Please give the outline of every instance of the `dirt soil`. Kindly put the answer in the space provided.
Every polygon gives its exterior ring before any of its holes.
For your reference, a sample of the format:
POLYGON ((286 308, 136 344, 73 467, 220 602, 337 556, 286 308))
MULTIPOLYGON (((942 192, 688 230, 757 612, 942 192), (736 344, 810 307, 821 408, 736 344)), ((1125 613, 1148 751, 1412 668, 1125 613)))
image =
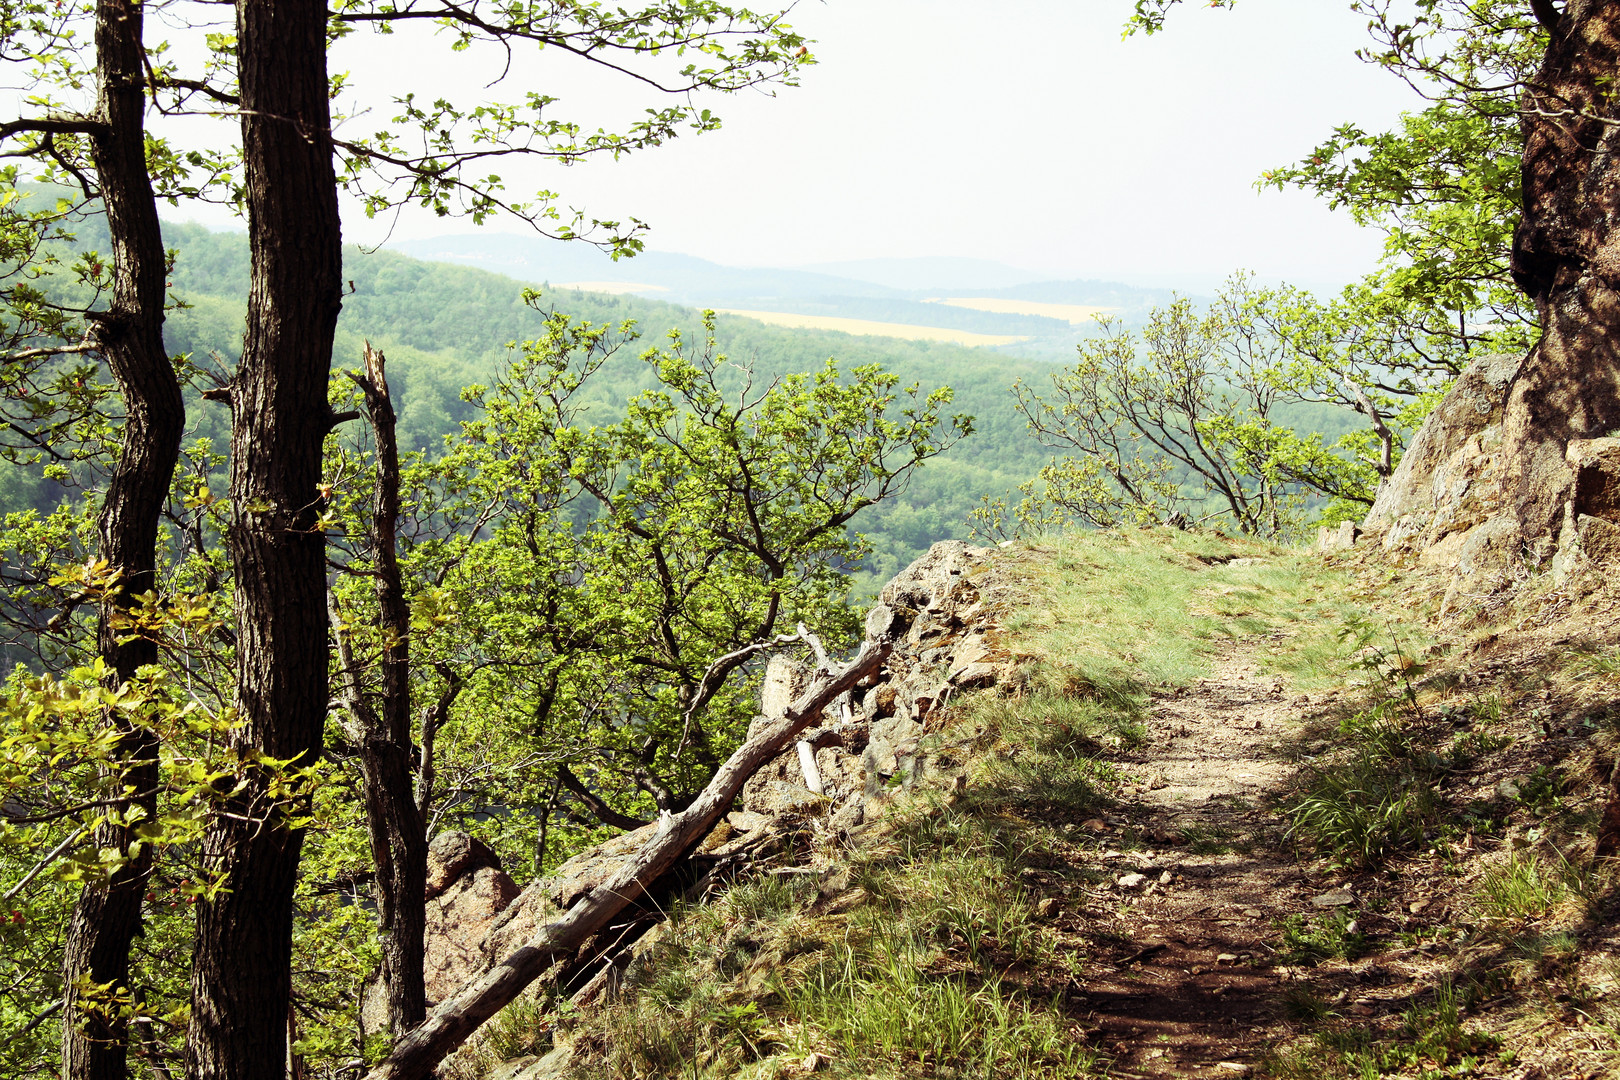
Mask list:
POLYGON ((1294 694, 1282 680, 1260 669, 1261 638, 1230 644, 1217 658, 1208 677, 1154 699, 1146 739, 1113 760, 1132 781, 1110 814, 1080 826, 1087 835, 1070 856, 1075 869, 1101 880, 1078 905, 1060 915, 1058 928, 1082 938, 1091 961, 1067 988, 1071 1014, 1081 1018, 1093 1042, 1113 1060, 1112 1076, 1242 1076, 1294 1033, 1285 1009, 1290 990, 1307 992, 1350 1017, 1397 1015, 1423 993, 1433 960, 1421 950, 1384 950, 1360 961, 1291 966, 1278 955, 1284 919, 1317 919, 1347 907, 1363 932, 1380 938, 1422 920, 1408 909, 1437 913, 1398 878, 1351 875, 1295 853, 1274 801, 1286 791, 1310 741, 1310 721, 1331 710, 1331 702, 1294 694), (1396 901, 1380 916, 1364 909, 1373 898, 1396 901))

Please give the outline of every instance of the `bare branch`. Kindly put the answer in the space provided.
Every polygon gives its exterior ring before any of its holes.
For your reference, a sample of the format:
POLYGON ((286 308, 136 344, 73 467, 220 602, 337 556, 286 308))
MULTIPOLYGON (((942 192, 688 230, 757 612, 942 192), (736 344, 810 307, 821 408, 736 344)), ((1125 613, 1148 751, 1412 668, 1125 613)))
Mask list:
POLYGON ((858 655, 836 675, 819 680, 778 720, 768 725, 736 751, 687 810, 661 819, 659 832, 618 873, 582 897, 562 918, 541 928, 532 939, 485 975, 439 1006, 423 1024, 398 1041, 388 1057, 368 1074, 367 1080, 426 1080, 437 1064, 558 960, 572 955, 581 944, 604 927, 713 828, 751 776, 768 761, 780 754, 830 703, 864 677, 878 670, 893 650, 891 639, 866 642, 858 655))

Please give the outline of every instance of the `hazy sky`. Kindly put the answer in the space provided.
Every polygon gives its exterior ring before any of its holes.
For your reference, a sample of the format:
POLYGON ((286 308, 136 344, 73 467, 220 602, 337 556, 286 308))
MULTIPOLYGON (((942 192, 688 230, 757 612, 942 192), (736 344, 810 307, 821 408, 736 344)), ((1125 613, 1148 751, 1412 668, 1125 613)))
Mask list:
MULTIPOLYGON (((1240 267, 1310 285, 1348 280, 1371 267, 1381 240, 1308 196, 1254 190, 1260 171, 1296 159, 1340 122, 1382 127, 1420 101, 1396 79, 1353 58, 1366 26, 1344 0, 1243 0, 1233 12, 1183 6, 1164 35, 1120 38, 1131 0, 803 0, 791 20, 818 43, 800 87, 705 101, 726 119, 723 131, 680 140, 622 161, 508 172, 513 188, 543 184, 600 217, 634 215, 652 224, 649 246, 734 264, 787 266, 858 258, 948 255, 991 259, 1059 275, 1192 285, 1240 267)), ((492 56, 453 56, 430 36, 356 34, 341 45, 334 64, 381 96, 412 87, 425 96, 449 87, 470 101, 492 70, 492 56)), ((566 56, 521 54, 511 86, 543 90, 592 123, 627 117, 658 100, 620 78, 605 78, 566 56)), ((471 230, 469 223, 407 212, 393 227, 398 239, 471 230)), ((348 238, 375 243, 387 226, 348 214, 348 238)))

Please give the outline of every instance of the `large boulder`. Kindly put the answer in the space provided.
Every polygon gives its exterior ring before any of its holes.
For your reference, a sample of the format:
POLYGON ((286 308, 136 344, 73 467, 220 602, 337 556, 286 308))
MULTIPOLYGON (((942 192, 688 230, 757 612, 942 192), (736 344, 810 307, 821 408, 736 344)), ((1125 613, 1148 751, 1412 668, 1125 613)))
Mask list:
POLYGON ((430 1006, 451 996, 465 983, 482 974, 485 969, 481 944, 493 921, 519 896, 520 889, 500 867, 480 866, 462 875, 442 893, 427 903, 425 925, 426 956, 424 966, 425 992, 430 1006))
POLYGON ((1562 519, 1554 536, 1530 539, 1507 491, 1513 481, 1504 451, 1503 418, 1508 389, 1521 369, 1522 357, 1497 355, 1481 358, 1467 369, 1421 427, 1366 518, 1365 527, 1390 555, 1451 572, 1442 611, 1458 610, 1466 601, 1496 592, 1524 575, 1524 565, 1549 565, 1561 583, 1588 567, 1600 568, 1620 561, 1620 438, 1574 439, 1567 444, 1563 463, 1569 472, 1542 479, 1564 499, 1562 519))
MULTIPOLYGON (((1474 529, 1502 509, 1500 445, 1502 416, 1506 390, 1522 362, 1518 356, 1494 355, 1480 358, 1467 368, 1413 437, 1393 475, 1381 489, 1362 526, 1370 534, 1380 534, 1385 551, 1407 550, 1422 554, 1452 536, 1474 529)), ((1442 560, 1456 555, 1454 549, 1438 557, 1442 560)))
MULTIPOLYGON (((487 930, 520 893, 517 886, 502 868, 499 858, 486 844, 463 832, 453 831, 439 834, 429 846, 425 900, 424 940, 425 944, 424 971, 425 993, 429 1008, 454 994, 464 983, 487 970, 480 947, 487 930)), ((371 979, 362 993, 361 1024, 363 1032, 382 1030, 387 1024, 387 998, 380 978, 371 979)))

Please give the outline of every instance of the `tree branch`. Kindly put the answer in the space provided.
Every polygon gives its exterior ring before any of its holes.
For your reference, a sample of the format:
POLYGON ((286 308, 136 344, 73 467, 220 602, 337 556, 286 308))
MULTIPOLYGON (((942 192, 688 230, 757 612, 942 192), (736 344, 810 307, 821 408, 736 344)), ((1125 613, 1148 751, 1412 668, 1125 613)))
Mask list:
POLYGON ((558 765, 558 777, 564 788, 577 797, 603 824, 628 831, 643 827, 649 822, 624 815, 616 811, 600 797, 590 791, 576 775, 565 765, 558 765))
POLYGON ((398 1041, 387 1058, 367 1075, 367 1080, 426 1080, 436 1065, 557 961, 565 958, 606 925, 710 831, 754 773, 781 752, 840 695, 880 668, 894 648, 891 639, 865 642, 860 653, 836 675, 818 680, 780 719, 768 725, 735 752, 687 811, 662 819, 660 831, 618 873, 582 897, 562 918, 541 928, 532 939, 485 975, 442 1004, 423 1024, 398 1041))
POLYGON ((22 118, 0 123, 0 140, 25 132, 93 135, 105 129, 106 125, 101 121, 80 117, 43 117, 39 118, 22 118))

